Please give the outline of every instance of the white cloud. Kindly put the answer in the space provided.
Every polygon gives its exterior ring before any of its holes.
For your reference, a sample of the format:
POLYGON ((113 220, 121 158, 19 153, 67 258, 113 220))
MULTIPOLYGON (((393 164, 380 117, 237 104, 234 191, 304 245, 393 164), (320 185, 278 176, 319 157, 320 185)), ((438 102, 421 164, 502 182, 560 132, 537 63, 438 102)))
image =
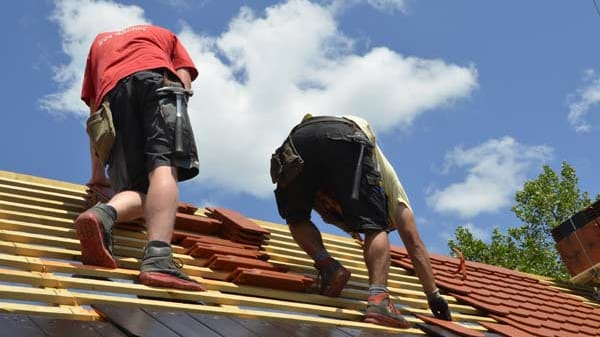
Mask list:
POLYGON ((479 227, 472 223, 467 223, 460 226, 467 228, 471 234, 472 234, 475 239, 478 239, 486 242, 490 240, 491 236, 490 235, 490 231, 487 230, 483 228, 479 227))
POLYGON ((600 76, 597 75, 593 69, 587 69, 584 74, 584 83, 586 84, 568 97, 570 102, 569 107, 568 120, 577 132, 590 132, 592 127, 585 119, 585 118, 591 108, 600 103, 600 76))
POLYGON ((406 13, 407 11, 407 0, 333 0, 331 3, 330 8, 335 10, 337 12, 344 9, 357 4, 364 3, 369 5, 380 11, 385 12, 391 14, 395 13, 396 11, 406 13))
POLYGON ((50 19, 59 25, 63 51, 70 59, 68 63, 55 67, 54 79, 61 89, 58 93, 48 95, 41 99, 41 107, 53 113, 71 113, 77 115, 87 114, 87 109, 80 99, 80 92, 87 55, 90 45, 97 34, 102 31, 118 30, 136 24, 150 23, 144 17, 144 10, 137 6, 127 6, 108 1, 80 0, 58 0, 55 2, 56 8, 50 19))
POLYGON ((366 0, 367 3, 372 6, 380 10, 385 11, 393 11, 397 10, 403 12, 407 11, 406 10, 406 1, 404 0, 366 0))
POLYGON ((540 163, 549 160, 552 154, 552 149, 547 146, 532 146, 522 145, 509 136, 499 139, 492 139, 471 149, 464 149, 460 146, 455 148, 446 155, 445 163, 447 173, 455 167, 467 171, 464 181, 452 184, 442 189, 435 190, 428 195, 427 202, 435 211, 443 213, 453 213, 466 218, 472 217, 484 212, 493 212, 510 205, 515 192, 522 186, 531 168, 538 167, 540 163))
MULTIPOLYGON (((232 192, 243 192, 258 196, 270 195, 272 188, 268 172, 270 154, 304 113, 329 114, 355 114, 366 118, 381 132, 408 125, 426 111, 468 96, 477 87, 477 72, 473 66, 462 67, 439 60, 430 60, 404 56, 385 47, 374 48, 362 56, 353 52, 353 40, 338 30, 335 13, 331 8, 303 0, 292 0, 267 8, 262 16, 245 7, 231 21, 227 30, 218 36, 204 36, 187 25, 178 34, 198 67, 200 75, 193 85, 195 94, 191 101, 190 112, 199 150, 202 171, 196 181, 204 185, 232 192)), ((78 98, 87 50, 95 34, 106 29, 118 29, 130 24, 148 21, 139 7, 118 5, 107 1, 57 1, 57 13, 54 17, 61 29, 65 52, 72 61, 58 68, 56 80, 62 91, 44 98, 43 106, 51 110, 86 115, 84 107, 78 98), (88 25, 86 13, 112 10, 120 15, 102 15, 103 25, 88 25)))

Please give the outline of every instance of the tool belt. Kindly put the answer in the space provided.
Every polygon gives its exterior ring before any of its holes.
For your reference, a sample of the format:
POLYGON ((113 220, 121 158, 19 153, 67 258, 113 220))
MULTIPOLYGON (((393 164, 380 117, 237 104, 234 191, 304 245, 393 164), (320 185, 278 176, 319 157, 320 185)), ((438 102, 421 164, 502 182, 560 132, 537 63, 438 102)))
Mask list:
POLYGON ((351 121, 341 117, 325 116, 315 116, 297 125, 293 128, 284 142, 272 155, 270 172, 273 183, 277 183, 279 188, 284 188, 300 174, 304 165, 304 161, 296 149, 292 140, 292 136, 295 131, 305 126, 316 123, 325 122, 339 122, 348 124, 356 128, 356 125, 351 121))
POLYGON ((104 100, 98 110, 94 112, 92 112, 86 122, 86 131, 89 137, 91 145, 102 164, 106 164, 110 156, 112 148, 116 135, 115 128, 113 122, 112 115, 108 101, 104 100))

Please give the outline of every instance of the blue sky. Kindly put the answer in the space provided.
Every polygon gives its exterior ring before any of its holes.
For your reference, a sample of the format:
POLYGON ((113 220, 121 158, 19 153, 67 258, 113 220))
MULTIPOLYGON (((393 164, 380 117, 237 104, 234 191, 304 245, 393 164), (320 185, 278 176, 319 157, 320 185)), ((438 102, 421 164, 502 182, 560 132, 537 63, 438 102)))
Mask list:
MULTIPOLYGON (((172 29, 182 39, 200 71, 190 109, 200 153, 201 173, 197 179, 181 184, 181 199, 201 205, 216 205, 234 209, 248 216, 282 223, 275 208, 268 172, 269 154, 305 112, 320 114, 354 114, 370 119, 378 135, 380 145, 395 167, 414 208, 422 236, 433 252, 448 254, 447 239, 458 225, 468 225, 479 237, 486 238, 494 227, 504 228, 520 224, 510 211, 516 192, 526 180, 538 176, 544 163, 559 171, 562 160, 576 167, 582 189, 595 194, 600 193, 600 157, 596 155, 600 141, 600 73, 598 35, 600 19, 592 1, 435 1, 419 0, 275 1, 157 0, 151 1, 27 0, 5 4, 0 16, 6 52, 1 56, 4 66, 3 99, 4 117, 0 125, 1 169, 85 184, 90 175, 87 137, 83 128, 87 108, 78 99, 86 54, 92 39, 99 31, 120 29, 136 23, 152 23, 172 29)), ((392 234, 392 243, 400 243, 397 234, 392 234)), ((322 226, 325 231, 340 233, 331 227, 322 226)))

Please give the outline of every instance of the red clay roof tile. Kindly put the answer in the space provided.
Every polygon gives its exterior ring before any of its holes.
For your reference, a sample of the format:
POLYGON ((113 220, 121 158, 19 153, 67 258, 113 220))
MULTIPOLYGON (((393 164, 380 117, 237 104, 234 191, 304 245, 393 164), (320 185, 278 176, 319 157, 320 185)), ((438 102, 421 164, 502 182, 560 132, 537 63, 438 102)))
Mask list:
POLYGON ((254 268, 272 270, 277 269, 272 264, 267 262, 255 259, 236 256, 215 254, 205 263, 205 267, 218 270, 233 270, 239 267, 254 268))
POLYGON ((268 230, 264 229, 255 223, 245 217, 239 213, 232 210, 227 209, 223 208, 207 208, 210 217, 215 218, 220 220, 227 226, 229 226, 248 232, 260 234, 271 234, 268 230))
POLYGON ((207 244, 198 242, 187 249, 186 253, 194 257, 205 258, 210 258, 213 254, 232 255, 250 258, 255 258, 261 260, 268 260, 268 255, 264 253, 257 250, 254 251, 247 249, 231 247, 224 246, 212 244, 207 244))
POLYGON ((504 308, 500 306, 496 306, 488 303, 477 300, 469 296, 466 296, 453 293, 449 294, 457 299, 469 304, 479 309, 482 309, 498 315, 506 315, 510 313, 509 311, 504 308))
POLYGON ((561 329, 562 324, 559 323, 554 321, 548 320, 540 320, 541 324, 545 327, 556 331, 561 329))
POLYGON ((293 291, 300 292, 304 291, 311 286, 314 281, 314 279, 301 275, 289 273, 284 273, 275 271, 243 268, 237 268, 228 276, 227 281, 233 282, 239 284, 264 287, 274 289, 293 291))
POLYGON ((436 325, 442 327, 462 336, 471 337, 484 337, 485 335, 481 332, 474 330, 469 329, 465 327, 452 322, 439 319, 428 316, 418 314, 417 317, 427 323, 436 325))
POLYGON ((512 317, 512 315, 516 315, 522 317, 529 317, 531 314, 529 310, 527 310, 520 308, 512 308, 509 310, 511 315, 510 317, 512 317))
POLYGON ((200 242, 210 244, 217 244, 219 245, 233 247, 254 250, 258 248, 253 245, 246 245, 239 243, 234 242, 230 240, 219 238, 218 237, 202 235, 198 234, 198 235, 189 236, 183 239, 180 244, 184 247, 188 248, 195 244, 196 242, 200 242))
POLYGON ((222 223, 217 220, 201 216, 193 215, 182 213, 177 213, 175 223, 175 229, 188 231, 196 233, 207 234, 215 234, 221 229, 222 223))
POLYGON ((500 324, 488 322, 480 322, 481 325, 491 331, 499 333, 505 335, 509 337, 536 337, 528 333, 527 332, 505 324, 500 324))

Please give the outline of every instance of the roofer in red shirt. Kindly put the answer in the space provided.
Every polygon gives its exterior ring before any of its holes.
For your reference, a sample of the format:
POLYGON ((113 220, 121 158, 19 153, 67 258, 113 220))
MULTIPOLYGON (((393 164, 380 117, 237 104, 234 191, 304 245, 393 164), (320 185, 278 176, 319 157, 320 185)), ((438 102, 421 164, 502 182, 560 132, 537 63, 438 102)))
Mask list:
MULTIPOLYGON (((110 186, 117 193, 106 203, 99 203, 83 213, 76 220, 77 233, 80 240, 83 263, 116 269, 117 264, 112 254, 112 228, 115 222, 125 222, 144 217, 147 228, 149 241, 145 249, 138 279, 142 284, 200 291, 205 290, 203 286, 190 278, 180 270, 181 265, 174 263, 170 244, 178 203, 178 182, 192 178, 198 174, 198 158, 193 134, 187 114, 178 113, 175 91, 191 93, 191 81, 196 78, 198 73, 188 53, 175 35, 167 29, 148 25, 139 25, 116 31, 99 33, 93 42, 88 55, 81 96, 92 112, 102 111, 108 106, 112 114, 116 135, 106 158, 99 157, 99 146, 92 140, 92 175, 88 185, 110 186), (182 147, 175 153, 175 127, 178 122, 183 128, 178 144, 182 147), (108 165, 108 180, 105 173, 105 165, 108 165)), ((180 109, 187 110, 187 96, 181 102, 180 109)))
POLYGON ((281 147, 276 150, 271 161, 271 177, 277 184, 275 195, 280 215, 286 220, 295 241, 313 259, 321 277, 320 294, 334 297, 339 296, 352 274, 328 253, 325 247, 319 230, 311 220, 311 213, 313 209, 322 216, 323 220, 353 234, 364 233, 363 254, 369 277, 369 295, 364 321, 393 327, 406 328, 411 327, 392 302, 387 285, 390 262, 390 248, 388 232, 397 229, 411 259, 416 273, 422 283, 431 311, 438 318, 451 321, 451 314, 446 300, 442 297, 437 289, 427 250, 419 235, 408 198, 393 168, 377 144, 375 135, 366 120, 353 116, 314 116, 307 114, 301 123, 294 127, 281 147))

